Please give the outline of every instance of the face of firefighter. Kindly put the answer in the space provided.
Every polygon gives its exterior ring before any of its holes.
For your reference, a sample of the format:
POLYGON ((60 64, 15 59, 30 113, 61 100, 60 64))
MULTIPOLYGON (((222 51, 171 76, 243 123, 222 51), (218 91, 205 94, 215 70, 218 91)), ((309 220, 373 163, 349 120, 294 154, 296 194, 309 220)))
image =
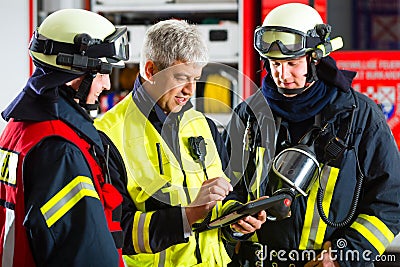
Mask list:
POLYGON ((288 89, 297 89, 310 86, 310 84, 306 84, 307 66, 307 56, 303 56, 298 58, 287 60, 274 60, 270 59, 269 62, 272 77, 277 87, 288 89))
POLYGON ((101 93, 105 90, 110 90, 110 86, 111 87, 109 74, 103 74, 97 73, 96 77, 93 80, 87 99, 86 104, 95 104, 99 97, 101 93))
MULTIPOLYGON (((109 74, 103 74, 97 73, 95 77, 92 82, 90 90, 87 97, 86 104, 95 104, 103 90, 110 90, 110 86, 111 87, 109 74)), ((65 84, 68 86, 70 86, 77 91, 84 78, 84 76, 82 76, 67 83, 65 84)), ((74 100, 77 102, 80 100, 76 99, 74 100)))
POLYGON ((203 67, 203 65, 192 63, 188 63, 176 62, 170 67, 159 72, 153 62, 149 61, 146 65, 146 74, 149 79, 149 84, 145 87, 147 92, 156 102, 166 114, 179 112, 195 93, 196 87, 196 82, 200 79, 203 67))

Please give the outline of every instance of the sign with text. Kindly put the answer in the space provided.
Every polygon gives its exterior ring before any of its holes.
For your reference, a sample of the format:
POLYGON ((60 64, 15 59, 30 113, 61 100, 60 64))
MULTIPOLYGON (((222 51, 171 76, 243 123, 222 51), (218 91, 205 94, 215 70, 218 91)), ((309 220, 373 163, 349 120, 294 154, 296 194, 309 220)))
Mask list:
POLYGON ((396 140, 398 146, 400 149, 400 51, 341 51, 330 54, 337 62, 339 69, 344 69, 358 71, 352 85, 354 89, 368 96, 381 106, 396 140))

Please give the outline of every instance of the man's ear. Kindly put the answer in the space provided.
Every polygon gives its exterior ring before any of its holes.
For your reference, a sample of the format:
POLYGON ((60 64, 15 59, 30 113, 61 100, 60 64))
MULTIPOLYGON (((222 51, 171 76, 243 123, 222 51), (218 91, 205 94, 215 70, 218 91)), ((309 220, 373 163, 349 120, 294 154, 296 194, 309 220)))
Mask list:
POLYGON ((81 76, 73 80, 66 83, 66 85, 71 87, 75 90, 77 91, 85 76, 83 76, 85 75, 81 76))
POLYGON ((147 76, 144 78, 150 82, 154 82, 153 76, 158 72, 158 68, 157 67, 154 63, 153 61, 149 60, 145 62, 145 75, 147 76))

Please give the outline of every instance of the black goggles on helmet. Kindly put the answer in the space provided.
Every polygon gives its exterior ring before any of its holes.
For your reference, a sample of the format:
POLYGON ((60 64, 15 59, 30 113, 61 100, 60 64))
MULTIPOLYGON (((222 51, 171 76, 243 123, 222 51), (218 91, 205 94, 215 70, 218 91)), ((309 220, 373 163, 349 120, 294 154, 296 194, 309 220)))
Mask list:
POLYGON ((59 53, 72 54, 83 53, 85 56, 93 58, 104 58, 108 61, 112 61, 116 62, 122 60, 129 60, 129 45, 128 40, 127 27, 117 27, 116 31, 102 41, 97 39, 92 39, 88 34, 78 34, 74 39, 74 44, 61 42, 49 39, 35 31, 32 37, 29 47, 30 50, 35 52, 42 53, 46 55, 58 55, 59 53))
POLYGON ((271 51, 279 49, 282 54, 290 56, 297 56, 304 55, 307 48, 313 48, 318 45, 322 40, 318 37, 312 37, 307 34, 304 34, 303 32, 288 28, 279 26, 264 26, 256 29, 254 35, 254 46, 257 51, 261 54, 266 56, 271 51))
MULTIPOLYGON (((117 30, 111 35, 105 38, 104 42, 99 46, 105 46, 103 51, 107 51, 108 53, 109 54, 104 57, 108 58, 112 58, 118 60, 123 60, 125 61, 129 59, 129 42, 128 38, 127 27, 120 27, 115 29, 117 30)), ((89 46, 88 53, 90 53, 90 48, 89 46)))

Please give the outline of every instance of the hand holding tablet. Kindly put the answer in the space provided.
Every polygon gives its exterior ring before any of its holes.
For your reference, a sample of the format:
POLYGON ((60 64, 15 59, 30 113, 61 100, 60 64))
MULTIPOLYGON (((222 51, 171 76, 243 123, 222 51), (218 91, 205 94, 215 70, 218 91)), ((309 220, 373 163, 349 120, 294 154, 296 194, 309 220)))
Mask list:
POLYGON ((281 194, 267 198, 261 198, 257 200, 253 201, 247 203, 242 206, 239 206, 235 208, 228 213, 209 222, 207 226, 200 229, 194 230, 199 232, 213 229, 227 226, 235 223, 241 219, 247 216, 251 216, 255 215, 262 210, 265 210, 275 205, 282 204, 290 206, 291 202, 290 196, 285 194, 281 194))

